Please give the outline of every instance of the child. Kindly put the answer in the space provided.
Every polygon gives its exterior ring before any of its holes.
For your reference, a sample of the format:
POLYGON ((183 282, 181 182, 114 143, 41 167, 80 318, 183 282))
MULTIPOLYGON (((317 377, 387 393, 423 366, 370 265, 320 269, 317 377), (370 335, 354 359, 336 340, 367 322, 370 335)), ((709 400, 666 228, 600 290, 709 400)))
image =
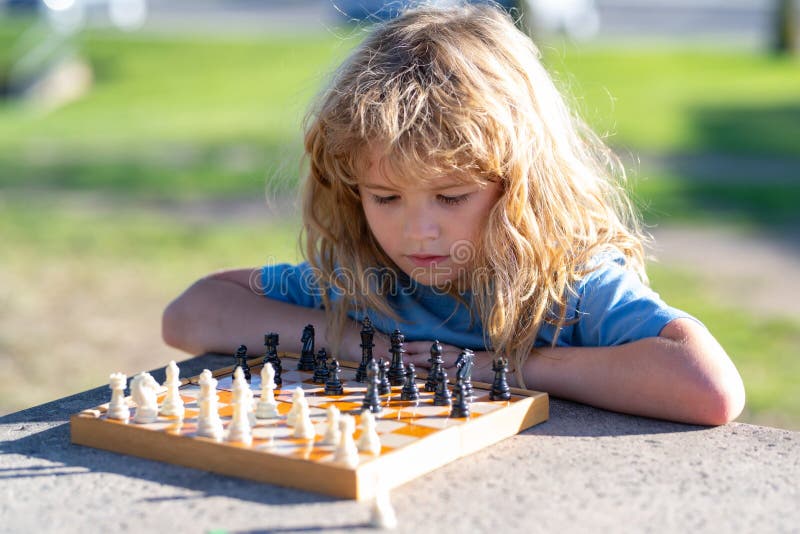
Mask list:
POLYGON ((299 352, 301 327, 309 323, 316 326, 317 341, 343 359, 360 360, 360 321, 369 316, 377 330, 375 355, 388 355, 388 334, 397 327, 406 335, 406 361, 425 368, 433 339, 443 342, 445 365, 451 367, 461 347, 476 350, 475 380, 490 381, 493 354, 508 356, 515 384, 612 410, 699 424, 723 424, 735 418, 743 408, 744 390, 737 370, 707 329, 686 314, 668 306, 646 286, 642 232, 617 178, 623 177, 617 160, 596 136, 570 112, 538 59, 535 45, 497 7, 472 6, 415 9, 376 28, 344 63, 310 115, 304 144, 310 161, 303 210, 307 263, 218 272, 198 281, 166 308, 163 321, 165 342, 189 352, 229 352, 241 343, 259 351, 264 332, 280 332, 282 350, 299 352))

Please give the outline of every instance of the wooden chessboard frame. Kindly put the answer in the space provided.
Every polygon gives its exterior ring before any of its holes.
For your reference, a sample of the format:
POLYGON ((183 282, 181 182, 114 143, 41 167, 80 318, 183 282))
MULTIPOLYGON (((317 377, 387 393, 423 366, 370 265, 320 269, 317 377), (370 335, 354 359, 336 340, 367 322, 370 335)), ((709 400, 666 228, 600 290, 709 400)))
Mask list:
MULTIPOLYGON (((329 462, 289 457, 239 443, 217 442, 209 438, 190 436, 144 428, 140 425, 109 420, 104 417, 108 403, 73 415, 70 420, 72 443, 232 476, 346 498, 360 500, 374 497, 378 489, 392 489, 444 465, 516 434, 549 419, 549 399, 546 393, 513 388, 511 393, 524 398, 458 425, 438 430, 409 444, 361 462, 354 468, 329 462)), ((284 369, 294 369, 298 355, 283 353, 281 357, 284 369)), ((233 366, 214 371, 215 378, 231 375, 233 366)), ((473 382, 475 390, 491 390, 490 384, 473 382)), ((181 380, 181 385, 196 384, 199 376, 181 380)), ((264 358, 254 358, 247 363, 258 367, 264 358)), ((357 364, 342 361, 342 367, 356 368, 357 364)), ((417 378, 425 379, 422 371, 417 378)))

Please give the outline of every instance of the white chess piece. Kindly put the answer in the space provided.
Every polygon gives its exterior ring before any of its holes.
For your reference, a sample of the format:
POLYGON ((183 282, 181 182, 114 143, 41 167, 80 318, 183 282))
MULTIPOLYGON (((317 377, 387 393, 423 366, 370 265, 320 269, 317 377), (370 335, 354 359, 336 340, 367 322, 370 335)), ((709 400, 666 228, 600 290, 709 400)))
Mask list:
POLYGON ((382 488, 378 488, 374 502, 370 520, 371 526, 381 529, 395 529, 398 524, 396 515, 391 503, 388 490, 382 488))
POLYGON ((261 373, 261 397, 256 407, 255 416, 259 419, 269 419, 278 417, 279 415, 277 407, 277 403, 274 397, 274 389, 277 387, 274 381, 275 373, 273 366, 269 363, 264 363, 261 373))
POLYGON ((297 415, 294 428, 294 437, 304 439, 313 439, 316 434, 316 430, 310 417, 310 409, 308 405, 301 403, 301 407, 297 415))
POLYGON ((376 429, 375 415, 368 410, 366 410, 361 413, 361 436, 358 442, 358 450, 362 452, 367 452, 376 456, 380 453, 381 447, 380 437, 379 436, 376 429))
POLYGON ((158 417, 157 393, 159 386, 155 380, 149 373, 143 372, 135 376, 131 383, 131 395, 132 399, 136 405, 136 409, 133 420, 136 423, 145 424, 155 422, 158 417))
POLYGON ((353 468, 357 466, 359 462, 358 450, 353 438, 353 434, 355 426, 353 417, 350 415, 344 415, 340 418, 339 425, 339 429, 341 434, 339 443, 334 453, 333 461, 347 466, 353 468))
POLYGON ((300 411, 302 403, 307 405, 307 401, 303 389, 299 386, 293 391, 292 400, 292 405, 289 412, 287 415, 286 425, 290 426, 294 426, 298 412, 300 411))
POLYGON ((249 386, 245 380, 243 371, 241 367, 237 367, 234 373, 234 377, 232 389, 233 397, 233 417, 228 429, 227 441, 240 442, 250 445, 252 443, 251 418, 250 420, 252 405, 252 392, 249 386))
POLYGON ((324 444, 336 446, 340 440, 340 431, 339 429, 340 413, 339 409, 331 403, 327 409, 327 427, 323 441, 324 444))
POLYGON ((108 418, 127 422, 130 417, 130 409, 124 395, 124 390, 126 386, 126 382, 127 378, 125 374, 121 373, 112 373, 109 378, 109 386, 112 392, 111 398, 107 413, 108 418))
POLYGON ((197 435, 211 438, 217 441, 221 441, 223 434, 223 426, 218 411, 218 395, 216 391, 216 387, 218 382, 212 375, 211 371, 204 369, 200 376, 198 383, 200 387, 200 391, 197 402, 200 409, 198 419, 197 435))
POLYGON ((183 401, 180 396, 179 389, 180 385, 179 368, 174 361, 170 361, 166 369, 166 379, 163 385, 166 389, 166 395, 160 410, 160 414, 166 416, 176 416, 179 418, 183 418, 185 410, 183 401))

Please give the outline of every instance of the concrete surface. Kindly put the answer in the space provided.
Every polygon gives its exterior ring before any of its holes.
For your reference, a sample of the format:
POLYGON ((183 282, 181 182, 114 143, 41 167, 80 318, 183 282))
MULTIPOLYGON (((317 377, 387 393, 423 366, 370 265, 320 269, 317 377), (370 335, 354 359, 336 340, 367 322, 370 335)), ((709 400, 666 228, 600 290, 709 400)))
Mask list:
MULTIPOLYGON (((399 519, 398 532, 592 532, 609 530, 616 532, 797 532, 800 528, 800 433, 736 423, 716 428, 696 427, 616 414, 568 402, 552 400, 550 421, 462 460, 447 465, 394 491, 391 497, 399 519)), ((343 532, 366 530, 370 505, 220 476, 69 444, 69 415, 107 401, 107 388, 102 387, 0 418, 0 532, 8 532, 306 532, 310 531, 343 532)), ((184 376, 228 364, 228 358, 206 355, 180 364, 184 376)), ((153 375, 163 381, 163 369, 153 375)))

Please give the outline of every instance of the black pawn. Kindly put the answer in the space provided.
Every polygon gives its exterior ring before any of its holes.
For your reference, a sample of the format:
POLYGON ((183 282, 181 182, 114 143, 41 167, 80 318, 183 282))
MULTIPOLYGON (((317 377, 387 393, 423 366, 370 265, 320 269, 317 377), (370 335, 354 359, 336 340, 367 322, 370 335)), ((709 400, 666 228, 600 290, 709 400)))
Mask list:
POLYGON ((378 364, 374 359, 368 364, 367 371, 366 382, 367 386, 362 406, 362 411, 367 410, 373 413, 379 413, 383 409, 380 403, 379 394, 379 371, 378 364))
POLYGON ((404 347, 404 336, 399 330, 395 330, 390 336, 392 360, 387 375, 389 381, 392 386, 402 386, 405 382, 405 370, 404 366, 403 355, 406 351, 404 347))
POLYGON ((430 351, 431 357, 427 360, 431 365, 426 382, 424 386, 425 391, 430 392, 434 392, 436 389, 436 384, 438 372, 442 369, 443 362, 442 357, 443 348, 437 339, 432 345, 430 351))
POLYGON ((340 378, 340 363, 335 359, 332 360, 328 368, 328 378, 325 384, 325 388, 324 393, 327 395, 343 395, 343 385, 340 378))
POLYGON ((247 347, 244 345, 240 345, 237 350, 235 356, 236 362, 234 366, 234 372, 236 367, 241 367, 243 370, 245 379, 249 382, 251 379, 251 375, 250 368, 247 362, 247 347))
POLYGON ((276 333, 265 334, 265 356, 263 362, 271 364, 275 372, 275 376, 274 381, 277 387, 282 384, 281 372, 282 374, 282 366, 281 361, 277 353, 277 347, 279 343, 279 335, 276 333))
POLYGON ((447 386, 447 372, 441 368, 437 376, 436 385, 433 404, 436 406, 450 406, 452 402, 450 390, 447 386))
POLYGON ((374 345, 373 341, 374 337, 374 330, 370 319, 367 316, 364 320, 362 329, 360 333, 361 339, 362 358, 359 366, 357 370, 355 380, 360 383, 366 382, 367 376, 367 371, 369 364, 373 359, 373 351, 374 345))
POLYGON ((419 400, 420 396, 418 388, 416 384, 416 378, 415 367, 413 363, 409 363, 406 367, 405 376, 405 383, 401 391, 401 400, 408 401, 414 401, 419 400))
POLYGON ((378 390, 380 395, 385 395, 391 393, 391 385, 388 379, 389 362, 382 359, 378 360, 379 378, 379 383, 378 390))
POLYGON ((301 337, 302 346, 300 359, 298 362, 298 370, 305 371, 313 371, 316 365, 315 356, 315 333, 313 325, 310 324, 305 326, 301 337))
POLYGON ((454 418, 464 418, 469 417, 470 411, 469 398, 467 394, 467 388, 466 383, 462 380, 456 383, 454 390, 454 400, 451 411, 450 416, 454 418))
POLYGON ((493 361, 492 369, 495 373, 493 382, 489 397, 491 401, 500 400, 510 400, 511 397, 510 388, 508 384, 506 375, 508 371, 508 361, 503 358, 499 358, 493 361))
POLYGON ((313 378, 313 382, 322 384, 326 383, 329 375, 327 360, 329 359, 325 349, 321 348, 317 355, 313 378))

